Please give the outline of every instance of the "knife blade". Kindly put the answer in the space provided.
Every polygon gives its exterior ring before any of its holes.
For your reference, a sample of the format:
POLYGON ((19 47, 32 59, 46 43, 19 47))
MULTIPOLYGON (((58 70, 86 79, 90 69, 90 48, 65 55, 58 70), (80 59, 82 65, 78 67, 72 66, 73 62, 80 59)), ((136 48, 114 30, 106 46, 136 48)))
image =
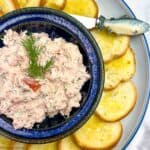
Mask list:
POLYGON ((90 29, 94 28, 96 25, 96 19, 94 18, 82 16, 71 14, 71 16, 75 18, 87 28, 90 29))

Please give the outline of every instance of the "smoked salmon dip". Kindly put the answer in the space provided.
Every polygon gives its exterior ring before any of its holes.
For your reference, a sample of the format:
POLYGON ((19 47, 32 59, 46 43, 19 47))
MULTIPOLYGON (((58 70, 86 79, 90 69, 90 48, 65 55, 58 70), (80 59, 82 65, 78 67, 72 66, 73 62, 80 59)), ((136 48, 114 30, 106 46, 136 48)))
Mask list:
POLYGON ((31 36, 26 31, 18 33, 10 29, 6 31, 2 40, 4 45, 4 46, 0 48, 0 83, 1 87, 0 92, 0 114, 3 114, 12 119, 12 123, 15 129, 23 128, 27 128, 31 129, 35 123, 39 123, 43 121, 46 117, 53 117, 58 114, 60 114, 63 116, 69 116, 72 108, 80 107, 81 95, 80 91, 85 82, 90 79, 90 75, 86 70, 86 66, 84 66, 83 61, 82 55, 79 50, 78 46, 61 38, 56 38, 52 40, 46 33, 32 33, 32 38, 34 38, 35 45, 31 47, 31 43, 27 43, 28 51, 22 43, 31 36), (38 55, 35 55, 30 51, 30 47, 33 51, 35 47, 39 49, 38 53, 34 53, 38 55), (38 68, 41 68, 42 72, 42 76, 35 76, 38 71, 38 68), (50 59, 54 61, 49 68, 47 64, 50 59), (42 69, 45 65, 45 73, 42 69), (34 76, 29 74, 34 73, 34 76), (33 62, 36 60, 37 58, 37 62, 33 62), (32 60, 32 66, 30 65, 32 60))

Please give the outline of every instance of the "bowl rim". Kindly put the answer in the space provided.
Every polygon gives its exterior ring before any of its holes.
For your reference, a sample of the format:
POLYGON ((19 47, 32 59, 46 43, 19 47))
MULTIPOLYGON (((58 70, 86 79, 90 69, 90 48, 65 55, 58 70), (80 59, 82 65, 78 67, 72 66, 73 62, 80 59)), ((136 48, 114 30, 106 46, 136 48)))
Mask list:
MULTIPOLYGON (((98 72, 99 84, 95 85, 99 88, 93 100, 93 106, 90 106, 91 109, 90 110, 86 116, 84 114, 84 119, 79 121, 77 125, 72 128, 67 132, 50 138, 48 137, 40 138, 26 137, 12 134, 12 132, 9 132, 5 130, 0 126, 0 134, 17 141, 28 143, 41 143, 52 142, 58 139, 66 136, 72 133, 82 126, 90 117, 92 115, 98 104, 101 96, 102 96, 102 92, 104 87, 105 74, 104 69, 104 64, 101 52, 100 53, 100 49, 97 43, 92 35, 79 21, 67 14, 61 11, 56 10, 48 8, 38 7, 31 7, 29 8, 25 8, 16 10, 9 13, 5 15, 0 18, 0 24, 4 23, 10 19, 16 17, 16 18, 21 15, 27 15, 31 14, 29 13, 40 14, 41 11, 44 15, 45 13, 48 15, 56 15, 57 17, 61 17, 67 21, 70 22, 84 34, 89 41, 92 46, 93 46, 94 52, 97 58, 97 68, 99 69, 98 72)), ((39 131, 41 132, 41 135, 43 135, 43 131, 39 131)), ((1 24, 0 26, 0 31, 1 29, 1 24)), ((24 132, 26 131, 23 128, 24 132)), ((0 118, 0 122, 2 121, 0 118)), ((18 132, 18 130, 15 131, 18 132)), ((91 64, 94 65, 96 64, 91 64)), ((73 116, 76 117, 78 116, 73 116)))

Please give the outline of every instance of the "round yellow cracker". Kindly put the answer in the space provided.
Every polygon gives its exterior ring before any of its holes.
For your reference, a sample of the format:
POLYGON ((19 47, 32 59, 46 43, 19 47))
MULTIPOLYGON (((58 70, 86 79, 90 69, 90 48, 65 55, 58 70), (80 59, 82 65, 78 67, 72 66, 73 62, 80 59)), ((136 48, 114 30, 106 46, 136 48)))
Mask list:
POLYGON ((58 142, 58 150, 81 150, 81 149, 75 142, 72 136, 69 136, 63 139, 58 142))
POLYGON ((114 59, 110 62, 106 64, 105 65, 105 80, 104 89, 106 90, 110 90, 116 87, 117 87, 117 84, 118 86, 120 82, 125 81, 126 81, 132 78, 135 72, 136 68, 135 56, 131 48, 128 48, 127 52, 122 56, 118 58, 114 59))
POLYGON ((105 63, 107 63, 111 61, 112 59, 123 55, 126 51, 129 45, 130 38, 127 36, 121 35, 117 35, 113 33, 110 33, 105 30, 92 29, 91 32, 92 34, 95 38, 98 44, 101 49, 101 50, 103 57, 105 63))
POLYGON ((120 122, 116 122, 110 123, 104 121, 100 119, 95 115, 93 115, 86 124, 82 127, 76 132, 74 133, 74 137, 76 141, 76 142, 80 147, 90 149, 105 149, 109 148, 113 146, 120 140, 122 133, 122 126, 120 122))
POLYGON ((127 81, 127 82, 120 83, 115 89, 108 91, 103 91, 102 97, 100 102, 96 110, 96 114, 102 118, 103 120, 108 121, 117 121, 123 118, 134 108, 137 98, 137 93, 135 85, 131 81, 127 81))
POLYGON ((27 150, 57 150, 57 142, 52 142, 54 143, 40 144, 32 144, 28 145, 28 146, 27 150))
POLYGON ((63 11, 67 13, 80 15, 83 16, 92 17, 96 17, 94 18, 98 17, 98 13, 99 11, 98 6, 95 0, 66 0, 66 3, 64 8, 63 11))
POLYGON ((67 0, 54 0, 56 1, 52 0, 45 0, 41 2, 41 6, 52 8, 61 10, 65 7, 66 1, 67 0))

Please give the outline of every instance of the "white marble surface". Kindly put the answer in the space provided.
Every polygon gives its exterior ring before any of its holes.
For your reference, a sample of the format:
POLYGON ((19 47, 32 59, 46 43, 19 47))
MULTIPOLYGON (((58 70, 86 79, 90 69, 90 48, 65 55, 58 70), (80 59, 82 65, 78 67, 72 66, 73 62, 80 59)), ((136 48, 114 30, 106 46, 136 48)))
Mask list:
MULTIPOLYGON (((150 103, 146 114, 146 115, 142 124, 140 128, 135 137, 128 147, 127 150, 150 150, 150 103)), ((137 17, 137 18, 141 19, 150 23, 150 0, 125 0, 130 7, 133 11, 137 17)), ((148 42, 150 48, 150 32, 146 34, 146 35, 148 42)))

